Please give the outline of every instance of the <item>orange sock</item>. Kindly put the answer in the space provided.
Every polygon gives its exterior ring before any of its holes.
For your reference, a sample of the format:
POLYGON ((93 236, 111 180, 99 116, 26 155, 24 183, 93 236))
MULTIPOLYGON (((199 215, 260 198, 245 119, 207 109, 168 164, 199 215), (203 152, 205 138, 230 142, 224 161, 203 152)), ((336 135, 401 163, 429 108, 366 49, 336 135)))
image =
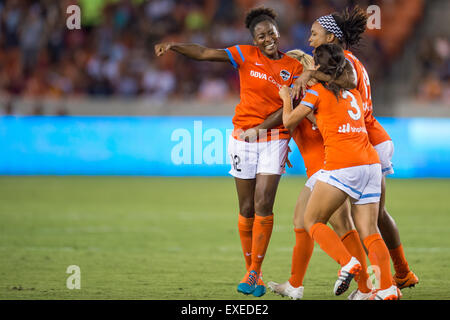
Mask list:
POLYGON ((262 263, 269 243, 273 227, 273 214, 265 217, 255 214, 255 219, 253 224, 252 237, 252 263, 249 270, 254 270, 258 273, 260 272, 262 263))
POLYGON ((384 290, 392 286, 392 278, 391 274, 390 265, 389 253, 384 241, 379 233, 378 233, 367 236, 363 241, 368 251, 368 256, 371 263, 372 267, 377 266, 380 272, 380 289, 384 290))
POLYGON ((350 261, 352 257, 343 244, 336 233, 330 228, 326 225, 322 223, 316 223, 310 228, 309 232, 311 236, 327 254, 342 266, 344 266, 350 261))
POLYGON ((252 241, 252 233, 254 218, 247 218, 239 214, 238 223, 238 227, 240 239, 246 265, 246 269, 250 268, 251 263, 252 241))
POLYGON ((360 240, 359 233, 355 230, 351 230, 345 234, 341 239, 342 243, 343 243, 347 250, 352 256, 356 257, 362 266, 362 270, 359 275, 358 284, 358 288, 360 292, 367 293, 372 290, 368 287, 367 282, 369 276, 367 272, 367 267, 366 254, 360 240))
POLYGON ((298 287, 303 285, 303 280, 311 257, 313 252, 314 245, 314 241, 306 231, 305 229, 299 229, 295 228, 294 231, 295 231, 296 243, 293 250, 291 272, 291 276, 289 280, 290 284, 294 287, 298 287))
POLYGON ((400 246, 394 249, 389 250, 389 253, 393 262, 393 265, 397 276, 401 278, 404 278, 410 270, 406 259, 405 256, 402 245, 400 243, 400 246))

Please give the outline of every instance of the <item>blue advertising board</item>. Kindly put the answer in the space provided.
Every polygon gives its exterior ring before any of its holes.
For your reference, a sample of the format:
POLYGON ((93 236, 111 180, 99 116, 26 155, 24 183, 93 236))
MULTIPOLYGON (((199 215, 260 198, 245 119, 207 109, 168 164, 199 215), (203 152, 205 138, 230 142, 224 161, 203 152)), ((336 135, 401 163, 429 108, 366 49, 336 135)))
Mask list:
MULTIPOLYGON (((227 151, 228 140, 232 130, 231 117, 182 117, 178 116, 144 117, 129 117, 103 116, 99 117, 75 116, 64 117, 50 116, 1 116, 0 121, 0 175, 136 175, 159 176, 227 176, 230 168, 230 162, 227 151)), ((377 118, 390 135, 395 145, 395 151, 393 159, 395 173, 393 177, 405 178, 420 177, 450 177, 450 119, 434 118, 377 118)), ((292 153, 288 156, 294 167, 286 170, 288 174, 305 174, 302 158, 292 139, 290 145, 292 153)))

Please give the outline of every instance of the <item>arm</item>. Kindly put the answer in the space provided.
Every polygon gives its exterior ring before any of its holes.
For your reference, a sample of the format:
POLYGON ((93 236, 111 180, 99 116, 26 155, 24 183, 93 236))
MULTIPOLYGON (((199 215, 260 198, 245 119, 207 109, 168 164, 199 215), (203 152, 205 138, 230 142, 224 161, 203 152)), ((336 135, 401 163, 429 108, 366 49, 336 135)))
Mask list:
POLYGON ((311 113, 312 109, 302 104, 300 104, 297 108, 293 109, 292 103, 292 99, 288 87, 284 86, 280 89, 279 94, 283 101, 283 113, 282 117, 283 121, 283 125, 291 132, 293 132, 301 120, 311 113))
POLYGON ((326 74, 320 71, 316 70, 306 70, 298 77, 294 83, 293 91, 294 91, 296 100, 300 96, 300 92, 305 92, 307 84, 311 79, 316 79, 317 81, 330 82, 334 82, 340 87, 347 89, 353 89, 357 86, 357 81, 352 65, 347 61, 343 72, 340 77, 339 77, 333 81, 332 76, 326 74))
POLYGON ((194 44, 187 44, 168 42, 164 43, 156 44, 154 48, 155 49, 155 53, 158 57, 161 56, 170 50, 177 52, 187 57, 195 60, 204 61, 211 61, 230 62, 229 58, 225 50, 221 49, 215 49, 204 47, 200 45, 194 44))
POLYGON ((314 78, 319 81, 328 82, 333 82, 336 84, 340 87, 346 89, 352 89, 356 88, 357 83, 356 78, 354 74, 353 68, 350 63, 347 61, 343 72, 337 79, 333 80, 331 76, 317 70, 312 72, 312 78, 314 78))
POLYGON ((282 124, 282 117, 283 109, 281 108, 269 115, 264 121, 264 122, 252 128, 248 129, 242 133, 241 132, 240 138, 246 141, 256 141, 256 140, 259 136, 265 132, 266 134, 267 132, 268 131, 260 132, 260 130, 267 130, 278 126, 282 124))

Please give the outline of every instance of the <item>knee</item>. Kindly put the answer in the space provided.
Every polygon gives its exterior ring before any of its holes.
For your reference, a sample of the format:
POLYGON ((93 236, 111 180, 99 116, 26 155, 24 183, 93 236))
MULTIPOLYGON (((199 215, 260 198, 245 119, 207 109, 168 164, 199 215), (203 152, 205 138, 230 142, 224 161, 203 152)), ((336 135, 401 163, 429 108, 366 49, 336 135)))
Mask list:
POLYGON ((352 222, 349 217, 347 217, 341 216, 340 219, 330 219, 330 223, 333 228, 333 230, 337 233, 339 237, 341 237, 351 230, 355 228, 352 222))
POLYGON ((298 229, 302 229, 305 228, 304 224, 304 220, 302 216, 300 216, 294 215, 293 220, 293 222, 294 228, 298 229))
POLYGON ((245 201, 244 203, 240 204, 240 215, 241 215, 246 218, 251 218, 254 216, 255 212, 255 210, 253 204, 253 199, 248 200, 250 201, 245 201))
POLYGON ((265 196, 257 197, 255 200, 255 212, 256 212, 260 215, 268 215, 272 214, 273 210, 273 201, 272 196, 271 198, 269 194, 265 196))
POLYGON ((384 225, 396 225, 396 223, 392 216, 388 213, 384 207, 381 209, 380 209, 378 217, 378 224, 383 226, 384 225))
POLYGON ((313 225, 319 222, 315 217, 311 215, 305 214, 304 220, 303 222, 305 230, 309 233, 313 225))

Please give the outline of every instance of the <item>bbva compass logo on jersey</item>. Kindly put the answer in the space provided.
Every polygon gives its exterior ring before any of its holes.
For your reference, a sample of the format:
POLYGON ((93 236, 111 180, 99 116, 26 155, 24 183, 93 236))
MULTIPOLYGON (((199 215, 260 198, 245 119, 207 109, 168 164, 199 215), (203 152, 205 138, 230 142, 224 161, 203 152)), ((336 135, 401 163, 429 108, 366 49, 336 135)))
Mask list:
POLYGON ((284 70, 284 69, 280 71, 280 75, 283 80, 286 81, 290 78, 291 74, 286 70, 284 70))

